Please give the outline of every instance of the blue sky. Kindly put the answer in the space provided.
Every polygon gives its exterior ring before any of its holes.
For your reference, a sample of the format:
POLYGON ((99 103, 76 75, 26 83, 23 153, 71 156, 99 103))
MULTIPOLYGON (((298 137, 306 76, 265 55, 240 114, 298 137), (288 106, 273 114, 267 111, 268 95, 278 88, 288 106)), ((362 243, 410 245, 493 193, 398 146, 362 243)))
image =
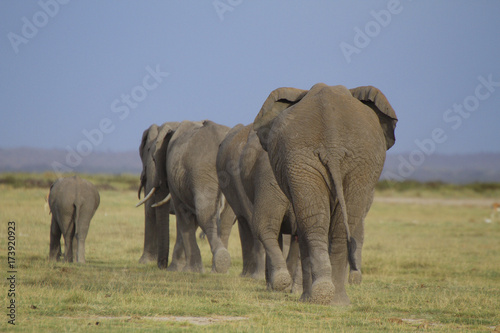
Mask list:
POLYGON ((430 1, 391 0, 373 1, 261 1, 251 0, 159 1, 80 1, 72 0, 10 1, 0 0, 0 148, 33 147, 107 151, 137 150, 143 132, 150 124, 171 121, 210 119, 229 126, 251 123, 269 93, 275 88, 286 86, 308 89, 317 82, 352 87, 367 85, 376 86, 387 96, 399 118, 396 144, 390 151, 402 154, 417 150, 444 153, 500 152, 500 1, 430 1))

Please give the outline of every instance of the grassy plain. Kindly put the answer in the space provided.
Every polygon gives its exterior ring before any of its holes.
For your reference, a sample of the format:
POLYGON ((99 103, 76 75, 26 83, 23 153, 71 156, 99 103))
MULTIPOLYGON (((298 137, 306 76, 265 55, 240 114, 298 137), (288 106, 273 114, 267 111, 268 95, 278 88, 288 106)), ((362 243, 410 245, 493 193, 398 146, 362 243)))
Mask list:
MULTIPOLYGON (((207 240, 199 240, 206 273, 198 274, 159 271, 154 263, 142 265, 138 263, 143 244, 143 208, 134 208, 137 198, 136 177, 86 176, 101 186, 101 204, 92 222, 86 244, 86 265, 48 262, 50 216, 44 207, 47 188, 32 186, 25 188, 26 176, 9 175, 11 180, 0 182, 0 250, 2 317, 0 331, 64 332, 81 331, 129 332, 134 331, 293 332, 297 331, 318 332, 432 331, 441 332, 486 332, 500 329, 500 215, 491 223, 484 223, 492 212, 487 202, 500 199, 497 187, 488 192, 456 189, 450 196, 441 189, 402 189, 395 186, 382 186, 375 197, 418 197, 401 202, 376 200, 366 220, 366 238, 363 253, 363 283, 358 286, 346 286, 352 305, 345 307, 331 307, 298 302, 299 295, 266 291, 265 282, 240 277, 242 263, 237 227, 233 228, 229 248, 233 263, 228 274, 210 274, 211 258, 207 240), (7 221, 16 222, 16 281, 15 285, 16 315, 15 326, 8 324, 8 296, 7 221), (445 201, 448 196, 466 202, 471 195, 476 201, 472 204, 449 204, 445 201), (484 204, 478 204, 476 199, 484 199, 484 204)), ((173 246, 174 223, 171 223, 171 250, 173 246)), ((39 180, 49 176, 38 175, 39 180)))

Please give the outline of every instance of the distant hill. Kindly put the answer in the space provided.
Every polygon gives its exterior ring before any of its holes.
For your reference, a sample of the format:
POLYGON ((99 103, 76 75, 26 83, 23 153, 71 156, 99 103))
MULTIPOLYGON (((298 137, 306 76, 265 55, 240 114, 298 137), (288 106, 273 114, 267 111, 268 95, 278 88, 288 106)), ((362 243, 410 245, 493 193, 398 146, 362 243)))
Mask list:
MULTIPOLYGON (((436 181, 461 184, 475 182, 500 182, 500 153, 486 153, 455 155, 434 154, 429 156, 425 155, 397 154, 388 153, 383 173, 381 178, 395 180, 415 180, 423 182, 436 181)), ((95 152, 85 157, 80 158, 77 154, 62 150, 49 149, 21 148, 10 149, 0 148, 0 172, 49 172, 72 171, 84 173, 106 173, 115 174, 126 173, 139 174, 142 169, 138 151, 116 152, 95 152)))
POLYGON ((58 172, 71 171, 85 173, 106 173, 115 174, 126 173, 139 174, 142 169, 141 162, 138 151, 116 152, 94 152, 84 157, 82 157, 76 153, 70 153, 64 150, 50 149, 25 148, 5 149, 0 148, 0 172, 58 172))
POLYGON ((500 182, 500 153, 485 153, 454 155, 449 155, 435 154, 428 156, 423 154, 411 156, 410 152, 401 154, 388 154, 381 179, 402 180, 416 180, 421 182, 438 181, 461 184, 476 182, 500 182))

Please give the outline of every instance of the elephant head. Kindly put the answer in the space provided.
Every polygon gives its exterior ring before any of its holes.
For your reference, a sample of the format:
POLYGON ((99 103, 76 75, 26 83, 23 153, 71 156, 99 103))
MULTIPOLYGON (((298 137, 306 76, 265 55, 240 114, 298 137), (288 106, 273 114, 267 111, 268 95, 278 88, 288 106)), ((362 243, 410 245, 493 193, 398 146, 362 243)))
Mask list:
POLYGON ((140 193, 143 188, 145 192, 144 194, 148 193, 151 189, 152 181, 152 175, 155 174, 153 158, 151 151, 156 141, 158 134, 158 125, 152 124, 149 128, 144 131, 142 136, 141 143, 139 147, 139 154, 141 158, 142 164, 142 169, 140 179, 140 186, 138 190, 138 197, 140 200, 140 193))
POLYGON ((144 251, 139 262, 146 262, 157 259, 159 248, 158 229, 164 219, 169 219, 169 213, 173 213, 171 204, 156 210, 153 204, 168 194, 168 190, 166 187, 166 178, 162 179, 158 172, 164 169, 159 169, 155 161, 158 147, 167 146, 172 134, 180 124, 176 122, 167 122, 160 126, 154 124, 144 131, 139 149, 143 167, 141 174, 141 181, 138 193, 139 197, 143 188, 145 196, 136 206, 145 205, 145 228, 144 251))

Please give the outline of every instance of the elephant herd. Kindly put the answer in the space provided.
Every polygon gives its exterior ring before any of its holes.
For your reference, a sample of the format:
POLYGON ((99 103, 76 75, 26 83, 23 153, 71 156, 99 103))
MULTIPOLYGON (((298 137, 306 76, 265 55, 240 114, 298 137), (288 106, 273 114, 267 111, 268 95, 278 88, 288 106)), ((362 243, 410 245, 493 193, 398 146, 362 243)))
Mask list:
POLYGON ((144 204, 145 220, 144 250, 139 262, 157 261, 158 267, 173 271, 203 272, 203 266, 195 232, 199 226, 205 234, 212 252, 212 272, 226 273, 232 260, 227 249, 230 231, 237 220, 242 250, 243 266, 242 276, 265 278, 270 290, 302 291, 301 300, 322 304, 346 305, 350 302, 345 289, 346 278, 352 283, 361 283, 361 257, 364 238, 364 219, 372 203, 375 186, 382 171, 386 152, 395 142, 396 114, 384 95, 376 87, 368 86, 348 89, 343 86, 330 86, 320 83, 307 90, 291 88, 279 88, 271 92, 252 124, 231 128, 208 121, 167 122, 160 126, 154 124, 144 131, 139 151, 143 166, 138 195, 144 192, 144 197, 137 205, 144 204), (176 240, 169 265, 169 213, 176 216, 176 240), (291 235, 288 259, 283 257, 282 242, 284 233, 291 235))

